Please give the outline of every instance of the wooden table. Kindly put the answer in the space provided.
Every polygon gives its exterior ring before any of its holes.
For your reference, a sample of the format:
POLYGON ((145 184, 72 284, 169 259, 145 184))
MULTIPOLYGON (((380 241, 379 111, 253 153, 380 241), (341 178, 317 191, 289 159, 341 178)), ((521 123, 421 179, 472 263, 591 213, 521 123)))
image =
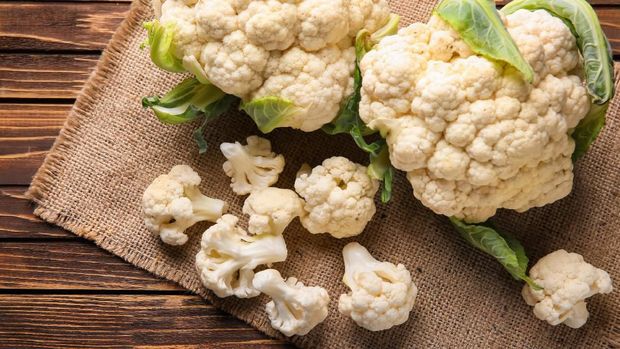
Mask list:
MULTIPOLYGON (((96 63, 101 51, 130 6, 127 1, 103 1, 77 0, 70 2, 46 2, 0 1, 0 347, 101 347, 105 348, 139 346, 205 345, 218 348, 242 347, 263 348, 290 347, 283 342, 270 339, 238 320, 216 309, 172 283, 157 278, 98 248, 93 244, 59 228, 44 223, 32 215, 32 206, 23 198, 23 193, 57 135, 77 94, 96 63)), ((593 0, 616 55, 620 54, 620 0, 593 0)))

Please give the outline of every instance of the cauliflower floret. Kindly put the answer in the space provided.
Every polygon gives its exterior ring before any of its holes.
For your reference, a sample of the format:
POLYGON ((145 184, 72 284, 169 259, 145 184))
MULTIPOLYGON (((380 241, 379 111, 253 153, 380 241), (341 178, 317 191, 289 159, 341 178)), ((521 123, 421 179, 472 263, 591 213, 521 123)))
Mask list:
POLYGON ((247 145, 243 146, 239 142, 231 143, 221 143, 220 148, 227 160, 223 165, 223 169, 227 176, 232 177, 231 187, 234 192, 239 195, 244 195, 248 194, 254 190, 268 187, 277 182, 279 175, 283 170, 285 163, 283 155, 277 155, 271 151, 271 144, 269 140, 255 136, 251 136, 247 138, 247 145))
POLYGON ((371 178, 367 173, 367 168, 342 157, 333 157, 323 161, 322 165, 316 167, 309 171, 302 169, 298 174, 295 184, 295 191, 305 199, 304 209, 308 214, 301 218, 302 225, 312 234, 328 233, 337 238, 343 238, 357 235, 361 233, 376 211, 375 204, 373 198, 378 189, 378 181, 371 178))
POLYGON ((293 48, 287 51, 282 55, 272 55, 267 71, 267 78, 261 88, 254 93, 253 99, 268 96, 279 96, 285 99, 293 101, 301 110, 285 120, 278 126, 283 127, 290 127, 309 132, 317 130, 323 125, 331 121, 338 112, 340 108, 342 100, 351 93, 350 86, 351 76, 355 67, 355 50, 351 48, 343 50, 335 46, 329 46, 317 52, 309 53, 297 48, 293 48))
POLYGON ((251 193, 245 201, 243 207, 243 213, 250 216, 248 225, 248 229, 251 234, 282 234, 291 221, 295 218, 304 214, 303 207, 303 202, 294 191, 287 189, 283 189, 270 187, 256 190, 251 193))
POLYGON ((506 27, 524 56, 535 70, 534 84, 527 83, 513 67, 473 54, 457 33, 438 17, 433 16, 428 24, 416 23, 399 31, 398 35, 387 37, 363 58, 360 64, 363 80, 359 115, 369 127, 377 129, 386 135, 392 165, 407 172, 415 197, 436 213, 459 218, 471 223, 485 221, 503 207, 521 212, 556 201, 570 193, 573 179, 571 156, 575 147, 571 132, 590 110, 590 102, 583 80, 575 71, 579 56, 574 37, 567 26, 559 19, 544 11, 529 12, 521 10, 505 17, 506 27))
POLYGON ((198 1, 166 0, 162 4, 156 1, 154 6, 162 24, 171 24, 174 28, 172 45, 175 54, 184 63, 184 67, 203 80, 207 80, 226 93, 235 95, 247 102, 264 97, 276 97, 292 102, 296 108, 295 113, 276 126, 297 128, 307 132, 313 131, 330 122, 336 117, 345 98, 353 93, 353 74, 355 66, 354 40, 359 30, 377 31, 389 21, 390 13, 386 0, 299 0, 293 1, 271 0, 202 0, 198 1))
POLYGON ((562 323, 572 328, 578 328, 586 324, 589 314, 586 307, 586 299, 596 294, 604 294, 612 292, 612 280, 606 271, 599 269, 584 261, 583 257, 576 253, 569 253, 564 250, 558 250, 540 259, 530 270, 530 276, 537 285, 541 286, 543 290, 536 290, 526 284, 521 294, 529 306, 534 306, 534 313, 536 317, 554 326, 562 323))
POLYGON ((227 213, 219 219, 216 224, 205 231, 202 237, 201 248, 196 257, 196 267, 203 285, 208 289, 212 291, 219 297, 227 297, 233 295, 240 298, 249 298, 257 296, 261 293, 253 287, 254 269, 260 265, 268 265, 286 260, 287 254, 287 248, 282 235, 265 234, 253 236, 249 236, 244 230, 237 226, 238 218, 227 213))
POLYGON ((186 243, 189 237, 183 231, 201 221, 207 221, 214 222, 226 212, 228 207, 227 203, 221 200, 210 198, 202 194, 198 188, 202 178, 188 165, 177 165, 172 168, 168 174, 160 175, 147 187, 143 195, 142 204, 145 217, 144 221, 148 230, 159 236, 164 243, 172 245, 182 245, 186 243))
POLYGON ((346 245, 343 250, 345 269, 343 281, 352 291, 347 294, 342 294, 339 299, 338 308, 341 313, 352 318, 358 325, 371 331, 378 331, 385 330, 403 323, 407 320, 415 302, 418 290, 411 278, 410 272, 401 264, 395 265, 388 262, 379 262, 359 243, 353 242, 346 245))
POLYGON ((285 336, 300 335, 305 335, 326 318, 328 314, 328 304, 330 300, 327 292, 324 288, 316 286, 305 286, 294 277, 290 277, 285 281, 277 270, 271 269, 260 271, 255 275, 253 282, 254 288, 267 295, 273 299, 266 304, 266 311, 271 322, 272 327, 282 332, 285 336))

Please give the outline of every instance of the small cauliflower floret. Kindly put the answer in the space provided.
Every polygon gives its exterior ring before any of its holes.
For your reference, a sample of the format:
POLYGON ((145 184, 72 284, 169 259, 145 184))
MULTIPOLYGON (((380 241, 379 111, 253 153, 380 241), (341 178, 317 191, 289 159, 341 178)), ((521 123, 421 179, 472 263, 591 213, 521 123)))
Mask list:
POLYGON ((613 289, 611 278, 606 271, 599 269, 584 261, 583 257, 576 253, 569 253, 564 250, 558 250, 540 259, 530 270, 530 277, 537 285, 541 286, 543 290, 536 290, 527 285, 523 287, 522 295, 528 305, 534 306, 534 313, 536 317, 554 326, 562 323, 572 328, 579 328, 585 324, 589 316, 585 300, 593 295, 610 293, 613 289))
POLYGON ((361 233, 376 211, 374 196, 378 189, 378 181, 371 178, 367 173, 367 168, 342 157, 333 157, 323 161, 322 165, 315 167, 310 171, 303 168, 298 174, 295 184, 295 190, 305 201, 304 209, 307 213, 301 220, 303 226, 312 234, 328 233, 337 238, 343 238, 357 235, 361 233))
POLYGON ((386 136, 391 162, 396 168, 407 172, 415 197, 436 213, 461 219, 470 223, 484 222, 502 208, 523 212, 533 207, 540 207, 565 197, 572 189, 573 180, 571 156, 575 148, 571 133, 591 108, 582 74, 576 68, 580 57, 574 36, 562 20, 544 11, 520 10, 503 18, 506 27, 524 57, 534 69, 533 84, 529 83, 512 67, 473 53, 455 30, 435 15, 426 23, 415 23, 384 39, 361 60, 360 69, 363 75, 359 116, 369 127, 379 130, 386 136))
POLYGON ((285 229, 294 218, 304 214, 303 207, 303 202, 294 191, 287 189, 283 189, 270 187, 256 190, 251 193, 245 201, 243 207, 243 213, 249 215, 248 231, 252 234, 273 234, 278 235, 283 233, 285 229))
POLYGON ((247 145, 243 146, 239 142, 231 143, 221 143, 220 148, 227 160, 223 165, 223 169, 227 176, 231 177, 231 187, 234 192, 239 195, 244 195, 248 194, 254 190, 268 187, 277 182, 279 175, 283 170, 285 163, 283 155, 277 155, 271 151, 271 144, 269 140, 256 136, 251 136, 247 138, 247 145))
POLYGON ((196 257, 196 267, 203 285, 208 289, 212 291, 219 297, 227 297, 233 295, 240 298, 248 298, 258 296, 260 292, 253 287, 254 269, 260 265, 268 265, 286 260, 287 254, 287 248, 282 235, 274 235, 266 234, 250 236, 241 228, 237 226, 238 218, 228 214, 218 220, 216 224, 205 231, 202 237, 201 248, 196 257))
POLYGON ((264 97, 280 100, 294 106, 294 112, 277 121, 274 127, 291 127, 307 132, 314 131, 333 120, 337 116, 343 101, 353 93, 353 74, 356 60, 354 46, 357 33, 363 29, 373 33, 389 22, 390 10, 386 0, 205 0, 195 1, 173 0, 155 0, 154 6, 162 24, 173 28, 171 45, 175 57, 184 63, 184 67, 203 80, 207 80, 226 93, 240 97, 245 104, 260 100, 264 97))
POLYGON ((345 269, 343 281, 352 291, 347 294, 342 294, 339 299, 338 309, 343 314, 352 318, 358 325, 371 331, 379 331, 388 329, 406 322, 415 302, 418 290, 411 278, 410 272, 401 264, 395 265, 388 262, 381 262, 372 257, 365 247, 355 242, 346 245, 343 250, 345 269))
POLYGON ((186 243, 189 237, 183 231, 201 221, 207 221, 214 222, 226 212, 228 205, 224 201, 210 198, 202 194, 198 188, 202 178, 188 165, 177 165, 172 168, 169 173, 157 177, 146 189, 143 195, 142 204, 145 217, 144 221, 148 230, 159 236, 164 243, 172 245, 182 245, 186 243))
POLYGON ((254 277, 253 284, 254 288, 272 298, 272 301, 266 304, 266 310, 273 328, 278 330, 287 336, 298 335, 305 335, 326 318, 328 314, 328 304, 330 300, 327 292, 324 288, 316 286, 305 286, 295 278, 291 277, 285 281, 277 270, 269 269, 257 273, 254 277))

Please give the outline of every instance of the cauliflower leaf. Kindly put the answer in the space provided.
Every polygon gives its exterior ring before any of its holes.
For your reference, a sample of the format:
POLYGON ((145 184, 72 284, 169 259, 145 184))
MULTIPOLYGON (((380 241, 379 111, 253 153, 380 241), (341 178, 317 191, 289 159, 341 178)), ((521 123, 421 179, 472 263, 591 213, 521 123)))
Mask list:
POLYGON ((463 39, 473 51, 485 57, 505 62, 516 68, 523 75, 524 79, 531 83, 534 77, 534 72, 532 68, 521 54, 517 46, 503 24, 493 1, 485 0, 443 0, 435 10, 435 14, 448 23, 463 39))
POLYGON ((143 23, 143 27, 147 30, 148 36, 146 40, 142 43, 141 48, 150 47, 150 56, 153 63, 162 69, 173 73, 184 72, 186 71, 180 58, 175 57, 174 52, 175 48, 174 43, 174 33, 175 29, 174 25, 170 23, 163 25, 157 20, 153 21, 143 23))
POLYGON ((529 261, 524 249, 520 242, 515 238, 505 233, 499 231, 488 225, 482 224, 468 224, 454 217, 450 217, 451 223, 465 240, 473 246, 497 259, 500 263, 515 279, 525 281, 528 285, 534 289, 542 289, 526 274, 529 261))
POLYGON ((517 0, 511 2, 500 11, 508 15, 520 9, 534 10, 543 9, 560 18, 572 31, 576 39, 578 49, 583 57, 587 91, 591 98, 593 104, 589 113, 577 126, 572 135, 576 143, 573 159, 575 161, 585 154, 589 147, 595 140, 605 124, 605 116, 609 101, 614 97, 614 76, 613 59, 610 44, 603 31, 595 11, 585 0, 517 0))
POLYGON ((284 120, 301 111, 301 108, 295 105, 292 101, 275 96, 265 96, 267 97, 258 98, 242 104, 240 109, 246 112, 254 121, 261 132, 268 133, 272 131, 285 121, 284 120))

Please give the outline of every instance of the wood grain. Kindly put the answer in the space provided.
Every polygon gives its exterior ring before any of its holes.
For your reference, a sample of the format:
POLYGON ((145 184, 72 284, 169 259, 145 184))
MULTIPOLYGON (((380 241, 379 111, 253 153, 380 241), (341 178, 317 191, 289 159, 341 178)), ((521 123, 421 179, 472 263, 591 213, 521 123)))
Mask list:
POLYGON ((0 98, 28 98, 71 99, 75 98, 96 65, 99 57, 98 55, 60 55, 54 54, 48 55, 20 54, 0 54, 0 98))
POLYGON ((0 289, 41 290, 104 290, 108 291, 119 290, 163 291, 183 291, 180 287, 169 281, 157 278, 145 271, 132 266, 121 259, 99 248, 95 244, 85 240, 81 239, 72 241, 43 242, 35 240, 28 243, 18 242, 0 242, 0 289))
POLYGON ((2 16, 0 23, 0 50, 65 50, 90 51, 103 49, 122 20, 129 8, 129 3, 90 2, 68 3, 12 2, 8 3, 3 1, 0 5, 0 12, 2 16))
POLYGON ((197 296, 180 295, 31 295, 5 294, 0 297, 0 307, 2 314, 0 325, 0 342, 3 347, 12 348, 36 347, 41 348, 123 348, 143 346, 148 348, 175 345, 191 346, 205 345, 209 348, 292 348, 281 341, 268 339, 256 330, 207 304, 197 296))
POLYGON ((45 155, 51 147, 63 124, 72 105, 44 104, 0 104, 0 185, 25 185, 30 183, 32 177, 42 162, 45 155))
POLYGON ((0 244, 2 244, 2 239, 65 239, 79 239, 75 235, 58 227, 44 222, 33 214, 33 204, 25 198, 24 193, 27 187, 23 186, 19 187, 12 187, 0 186, 0 244))

